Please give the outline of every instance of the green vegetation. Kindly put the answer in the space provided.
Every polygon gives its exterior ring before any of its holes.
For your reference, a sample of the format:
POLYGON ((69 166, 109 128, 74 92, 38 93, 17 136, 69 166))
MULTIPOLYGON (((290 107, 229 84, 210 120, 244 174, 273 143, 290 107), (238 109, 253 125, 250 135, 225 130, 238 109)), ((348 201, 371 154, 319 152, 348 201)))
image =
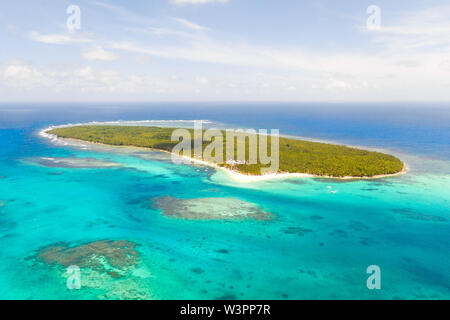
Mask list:
MULTIPOLYGON (((394 174, 402 171, 404 164, 396 157, 378 152, 373 152, 344 146, 290 139, 280 137, 279 144, 280 148, 279 167, 279 172, 304 173, 321 176, 344 177, 348 176, 355 177, 372 177, 378 175, 394 174)), ((53 129, 48 132, 63 138, 70 138, 111 145, 146 147, 171 152, 174 146, 180 142, 171 140, 172 132, 177 128, 146 127, 136 126, 118 126, 90 125, 88 126, 77 126, 53 129)), ((257 175, 261 174, 261 168, 270 166, 260 164, 260 160, 258 155, 258 164, 237 164, 231 167, 235 170, 245 174, 257 175)), ((248 149, 249 143, 246 143, 246 159, 249 160, 248 149)), ((226 150, 226 143, 224 138, 223 146, 224 154, 226 150)), ((230 168, 231 166, 227 163, 218 165, 230 168)), ((203 142, 203 149, 211 143, 203 142)), ((270 155, 270 136, 268 142, 268 149, 270 155)), ((192 138, 193 130, 189 129, 192 138)), ((250 141, 247 136, 246 142, 250 141)), ((226 133, 222 132, 224 137, 226 133)))

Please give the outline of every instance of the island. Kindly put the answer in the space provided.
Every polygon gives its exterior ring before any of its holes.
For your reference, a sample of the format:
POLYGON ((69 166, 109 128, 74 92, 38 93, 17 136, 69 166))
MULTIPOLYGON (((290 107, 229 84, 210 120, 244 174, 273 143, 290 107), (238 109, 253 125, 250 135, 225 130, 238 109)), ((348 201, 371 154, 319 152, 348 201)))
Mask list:
MULTIPOLYGON (((279 137, 279 163, 276 175, 283 176, 300 174, 344 179, 373 178, 399 174, 405 172, 405 164, 395 156, 379 152, 364 150, 348 146, 317 142, 306 141, 283 137, 279 137)), ((77 125, 47 129, 46 133, 60 138, 75 139, 95 143, 118 146, 142 147, 171 153, 179 141, 172 141, 172 132, 178 128, 138 126, 103 125, 77 125)), ((262 169, 265 165, 261 163, 258 156, 257 163, 252 164, 247 161, 228 161, 225 158, 226 142, 223 141, 224 163, 206 163, 232 172, 250 176, 261 176, 262 169)), ((203 141, 201 145, 204 151, 210 143, 203 141)), ((194 154, 181 154, 194 160, 194 154)), ((187 129, 191 135, 195 138, 194 129, 187 129)), ((270 135, 265 137, 269 143, 268 149, 270 153, 270 135)), ((246 160, 249 156, 247 146, 246 160)), ((203 163, 205 159, 196 159, 203 163)), ((261 138, 260 134, 256 134, 257 138, 261 138)))

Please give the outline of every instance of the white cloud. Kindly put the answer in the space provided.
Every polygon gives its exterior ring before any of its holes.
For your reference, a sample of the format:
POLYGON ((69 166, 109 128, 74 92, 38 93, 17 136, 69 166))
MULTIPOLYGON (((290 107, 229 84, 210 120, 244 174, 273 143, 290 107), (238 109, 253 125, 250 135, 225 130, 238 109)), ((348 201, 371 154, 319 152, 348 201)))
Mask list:
MULTIPOLYGON (((93 61, 91 67, 77 68, 63 71, 47 70, 24 64, 11 65, 0 70, 4 82, 0 86, 7 87, 14 84, 55 87, 65 90, 82 90, 86 92, 121 92, 126 96, 127 92, 146 92, 147 88, 152 92, 172 92, 174 98, 185 97, 189 99, 196 90, 201 88, 202 99, 214 97, 221 99, 244 98, 281 100, 287 97, 291 99, 327 100, 337 98, 345 100, 440 100, 450 99, 448 72, 450 68, 450 24, 446 9, 434 8, 395 17, 391 14, 388 19, 384 19, 381 31, 366 34, 376 42, 377 46, 355 49, 329 51, 309 49, 293 44, 289 47, 281 44, 274 46, 252 43, 238 35, 234 38, 225 33, 216 33, 197 23, 181 18, 165 17, 155 21, 120 8, 96 3, 116 13, 119 20, 126 20, 126 35, 128 42, 108 41, 107 37, 91 50, 82 51, 82 56, 89 60, 111 61, 118 58, 117 52, 129 63, 121 69, 124 74, 109 70, 98 71, 93 61), (170 79, 175 66, 184 75, 182 80, 170 79), (136 61, 141 63, 137 68, 142 74, 132 74, 131 68, 136 67, 136 61), (264 73, 263 77, 255 76, 256 72, 264 73), (150 75, 160 74, 158 79, 150 75)), ((59 44, 92 42, 88 34, 41 34, 33 31, 30 38, 38 42, 59 44)), ((198 1, 178 0, 177 4, 217 2, 208 0, 198 1)))
MULTIPOLYGON (((448 57, 450 53, 450 24, 444 13, 445 9, 434 9, 398 17, 390 26, 386 25, 382 31, 371 34, 377 42, 384 43, 385 47, 377 47, 372 52, 356 51, 319 52, 311 50, 304 50, 300 47, 263 46, 245 41, 224 41, 212 34, 203 34, 194 37, 181 39, 174 46, 167 42, 155 42, 150 45, 136 42, 114 42, 110 47, 128 52, 143 54, 158 58, 189 62, 199 62, 206 63, 226 72, 228 66, 236 66, 245 71, 241 71, 228 81, 240 83, 241 93, 262 88, 262 84, 268 83, 265 89, 268 95, 282 92, 291 87, 293 93, 304 99, 306 87, 310 94, 316 95, 319 89, 354 99, 371 99, 398 100, 437 98, 432 92, 440 91, 443 84, 448 82, 445 78, 445 72, 448 68, 448 57), (256 80, 250 78, 245 81, 239 81, 246 70, 250 72, 256 69, 260 70, 269 75, 266 80, 256 80), (277 76, 289 72, 296 72, 296 77, 280 85, 277 76), (414 97, 409 93, 414 88, 414 97)), ((205 77, 214 78, 216 83, 224 81, 205 73, 205 77)), ((450 99, 449 93, 440 96, 441 99, 450 99)), ((320 99, 328 99, 325 95, 320 99)))
POLYGON ((177 18, 173 17, 172 19, 177 22, 188 28, 198 31, 208 30, 209 29, 205 27, 190 21, 182 18, 177 18))
POLYGON ((34 41, 49 44, 63 44, 84 43, 88 43, 93 41, 88 35, 82 34, 68 34, 70 33, 64 34, 41 34, 34 31, 30 33, 30 39, 34 41))
POLYGON ((229 1, 227 0, 169 0, 170 3, 177 5, 194 4, 194 5, 212 3, 226 3, 229 1))
MULTIPOLYGON (((140 34, 146 34, 157 37, 158 38, 163 38, 167 36, 174 36, 183 39, 191 39, 195 38, 198 33, 194 33, 181 30, 178 30, 166 27, 126 27, 125 30, 140 34)), ((207 28, 206 28, 202 30, 207 30, 207 28)))
POLYGON ((91 67, 83 67, 85 68, 80 68, 73 71, 73 75, 78 78, 87 79, 93 79, 94 77, 93 71, 91 67))
POLYGON ((402 60, 398 61, 394 64, 397 66, 408 68, 416 68, 421 66, 423 64, 419 61, 415 60, 402 60))
MULTIPOLYGON (((176 83, 167 78, 153 78, 145 75, 123 74, 115 70, 110 69, 104 70, 96 70, 89 66, 74 68, 66 67, 54 69, 52 68, 41 68, 19 61, 14 61, 4 65, 0 65, 0 92, 17 95, 23 99, 23 91, 39 93, 44 95, 48 99, 52 97, 68 97, 72 100, 79 98, 84 101, 89 94, 92 97, 104 97, 104 93, 113 93, 122 96, 127 93, 131 96, 135 93, 141 94, 144 98, 151 94, 164 94, 176 87, 176 83)), ((177 90, 186 90, 180 85, 177 90)), ((26 97, 34 98, 27 95, 26 97)))
POLYGON ((107 51, 100 47, 101 48, 96 48, 92 50, 84 52, 83 57, 87 60, 93 60, 112 61, 118 59, 118 55, 114 54, 113 52, 107 51))
POLYGON ((208 85, 210 82, 208 78, 204 76, 200 76, 202 77, 197 77, 196 82, 201 85, 208 85))
POLYGON ((399 50, 443 46, 449 49, 450 45, 450 21, 448 17, 450 16, 450 6, 445 6, 433 7, 418 11, 407 12, 396 21, 389 23, 384 22, 380 30, 374 33, 376 42, 385 44, 391 49, 399 50))
POLYGON ((152 22, 152 20, 147 17, 136 14, 133 12, 123 8, 123 7, 100 1, 94 1, 93 4, 97 6, 108 10, 114 13, 119 16, 122 20, 124 20, 137 23, 141 23, 146 24, 152 22))
POLYGON ((352 85, 346 82, 341 80, 331 79, 327 87, 329 89, 352 89, 353 87, 352 85))
POLYGON ((227 84, 226 82, 224 86, 228 88, 235 88, 239 87, 234 83, 232 82, 228 82, 227 84))
POLYGON ((6 79, 18 79, 22 80, 31 78, 35 73, 35 71, 34 71, 27 66, 25 65, 21 65, 13 64, 15 65, 10 65, 6 67, 3 74, 6 79))
POLYGON ((448 60, 445 60, 440 63, 440 67, 443 71, 448 72, 450 72, 450 60, 446 59, 448 60))
POLYGON ((114 70, 107 70, 100 72, 99 77, 99 78, 102 82, 107 84, 116 83, 120 80, 120 76, 118 72, 114 70))
POLYGON ((35 67, 24 62, 20 61, 11 61, 4 66, 2 71, 0 68, 0 81, 0 87, 2 82, 9 87, 20 88, 26 88, 28 87, 46 83, 46 80, 43 74, 35 67))
POLYGON ((369 66, 376 64, 385 64, 383 57, 370 57, 354 54, 324 54, 308 53, 297 49, 285 48, 276 49, 260 46, 238 43, 229 44, 206 38, 200 38, 198 39, 193 39, 184 45, 170 46, 163 46, 156 44, 149 46, 126 42, 116 42, 111 44, 112 48, 129 52, 144 54, 161 58, 219 64, 242 66, 252 68, 257 67, 268 68, 274 70, 289 70, 293 69, 297 70, 315 72, 334 72, 349 73, 356 71, 365 70, 369 66))

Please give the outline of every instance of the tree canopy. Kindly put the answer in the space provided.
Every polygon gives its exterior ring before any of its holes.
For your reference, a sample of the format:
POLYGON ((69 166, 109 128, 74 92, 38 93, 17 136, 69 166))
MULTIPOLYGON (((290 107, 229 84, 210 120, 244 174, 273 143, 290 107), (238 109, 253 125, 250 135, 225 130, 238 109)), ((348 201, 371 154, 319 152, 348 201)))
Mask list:
MULTIPOLYGON (((370 177, 398 173, 403 169, 404 163, 394 156, 378 152, 370 151, 339 145, 306 141, 280 137, 279 142, 279 167, 278 172, 297 173, 303 173, 321 176, 342 177, 370 177)), ((48 133, 64 138, 70 138, 111 145, 144 147, 172 152, 172 149, 180 142, 171 140, 172 133, 176 128, 158 127, 128 126, 96 125, 79 125, 81 126, 65 127, 52 129, 48 133)), ((256 164, 243 163, 239 164, 228 164, 225 154, 226 150, 226 139, 224 138, 223 147, 224 163, 218 163, 218 165, 231 168, 244 174, 261 175, 261 168, 269 166, 261 164, 258 151, 258 158, 256 164)), ((249 160, 249 140, 247 136, 246 145, 246 160, 249 160)), ((267 146, 269 155, 271 151, 269 135, 267 146)), ((203 151, 211 142, 203 141, 203 151)), ((193 145, 194 130, 189 129, 193 145)), ((237 150, 236 144, 234 148, 236 156, 237 150)), ((261 137, 257 135, 258 142, 261 137)), ((222 131, 224 137, 226 132, 222 131)))

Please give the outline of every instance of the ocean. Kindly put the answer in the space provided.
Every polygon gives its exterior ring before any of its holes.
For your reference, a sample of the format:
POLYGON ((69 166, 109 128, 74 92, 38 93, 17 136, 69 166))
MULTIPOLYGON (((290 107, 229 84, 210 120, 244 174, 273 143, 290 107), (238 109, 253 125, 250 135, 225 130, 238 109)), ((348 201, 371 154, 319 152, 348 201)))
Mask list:
POLYGON ((450 104, 426 103, 238 103, 100 103, 0 104, 0 299, 450 299, 450 121, 450 104), (197 119, 208 120, 208 126, 237 128, 280 129, 280 134, 380 150, 396 155, 407 164, 408 172, 404 175, 380 179, 349 181, 315 178, 296 178, 243 184, 231 180, 224 172, 197 165, 173 164, 167 154, 130 148, 55 143, 39 135, 40 130, 52 125, 87 122, 152 120, 159 125, 188 125, 197 119), (380 268, 381 288, 369 290, 367 268, 374 265, 380 268), (246 218, 236 220, 204 219, 212 212, 237 212, 246 218), (73 289, 67 282, 74 277, 71 266, 79 267, 81 289, 73 289), (199 219, 186 219, 173 212, 191 212, 199 219))

